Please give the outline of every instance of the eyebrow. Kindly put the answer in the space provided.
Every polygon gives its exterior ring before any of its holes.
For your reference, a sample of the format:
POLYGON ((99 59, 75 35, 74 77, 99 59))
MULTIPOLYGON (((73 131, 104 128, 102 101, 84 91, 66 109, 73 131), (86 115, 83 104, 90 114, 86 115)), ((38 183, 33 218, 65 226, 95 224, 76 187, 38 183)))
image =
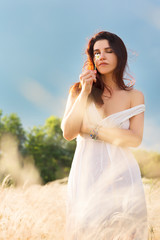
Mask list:
MULTIPOLYGON (((110 47, 106 47, 108 48, 104 48, 105 50, 110 49, 112 48, 110 47)), ((96 49, 92 52, 99 51, 99 49, 98 49, 96 49)))

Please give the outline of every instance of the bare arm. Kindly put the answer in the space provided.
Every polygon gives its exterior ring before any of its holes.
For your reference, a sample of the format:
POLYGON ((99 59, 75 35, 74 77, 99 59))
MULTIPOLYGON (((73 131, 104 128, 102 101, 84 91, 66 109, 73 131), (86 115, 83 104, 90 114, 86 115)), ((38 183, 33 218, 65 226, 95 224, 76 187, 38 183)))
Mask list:
POLYGON ((81 92, 78 97, 74 96, 70 93, 67 103, 67 104, 64 116, 62 122, 61 126, 63 133, 64 138, 69 141, 77 137, 77 136, 80 132, 84 114, 85 109, 87 104, 88 96, 91 91, 93 81, 96 81, 95 74, 95 72, 91 70, 87 70, 81 74, 80 77, 82 88, 81 92))
MULTIPOLYGON (((141 142, 143 137, 144 117, 144 113, 141 113, 131 118, 130 119, 130 128, 128 129, 124 129, 116 128, 118 127, 112 128, 100 127, 98 131, 98 137, 99 139, 112 144, 123 147, 135 147, 139 146, 141 142)), ((142 93, 138 91, 135 91, 132 97, 131 102, 131 107, 144 103, 144 97, 142 93)), ((91 126, 82 126, 82 132, 88 133, 89 135, 91 128, 91 126)), ((96 126, 92 126, 93 128, 96 126)))
POLYGON ((81 92, 79 96, 76 98, 74 97, 70 94, 68 99, 66 109, 62 122, 61 126, 63 133, 64 138, 69 141, 73 139, 78 135, 80 131, 83 118, 84 112, 87 102, 87 98, 89 97, 81 92))

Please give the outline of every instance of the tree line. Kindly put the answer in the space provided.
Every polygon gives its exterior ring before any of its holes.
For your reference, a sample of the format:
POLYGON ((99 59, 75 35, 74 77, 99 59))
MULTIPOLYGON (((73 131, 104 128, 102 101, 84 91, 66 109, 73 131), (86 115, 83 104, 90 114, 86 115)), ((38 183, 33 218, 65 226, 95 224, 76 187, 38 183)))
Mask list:
MULTIPOLYGON (((0 111, 0 138, 6 134, 10 134, 16 138, 18 142, 18 149, 24 158, 23 160, 24 162, 27 156, 32 156, 34 160, 34 164, 39 171, 42 179, 44 183, 52 181, 56 179, 61 178, 68 176, 72 161, 76 144, 75 140, 68 142, 63 137, 62 131, 60 127, 61 119, 54 116, 49 117, 45 122, 44 126, 35 126, 29 130, 24 130, 20 119, 16 113, 12 113, 8 115, 3 116, 2 111, 0 111)), ((5 154, 0 151, 0 160, 2 154, 5 154)))
MULTIPOLYGON (((68 142, 63 137, 62 131, 60 127, 61 123, 61 119, 54 116, 50 116, 45 122, 43 126, 35 126, 28 130, 25 130, 23 127, 20 119, 16 113, 12 113, 8 115, 3 115, 0 109, 0 138, 6 134, 10 134, 16 138, 18 142, 18 150, 23 157, 22 168, 25 160, 26 159, 30 159, 26 156, 32 156, 35 165, 38 170, 43 181, 45 183, 52 181, 56 179, 61 178, 68 176, 70 169, 76 145, 76 140, 68 142)), ((142 177, 160 177, 160 154, 158 153, 140 149, 132 151, 139 164, 141 171, 142 177)), ((2 156, 4 153, 0 151, 0 162, 2 156)), ((7 174, 7 172, 4 173, 7 174)))

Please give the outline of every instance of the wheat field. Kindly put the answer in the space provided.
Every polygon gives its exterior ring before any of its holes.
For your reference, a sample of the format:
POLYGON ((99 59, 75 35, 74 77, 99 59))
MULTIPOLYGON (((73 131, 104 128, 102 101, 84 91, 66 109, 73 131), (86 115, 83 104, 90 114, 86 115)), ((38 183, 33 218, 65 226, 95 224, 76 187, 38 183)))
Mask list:
MULTIPOLYGON (((43 185, 36 184, 28 186, 24 185, 20 187, 6 187, 7 180, 4 180, 2 185, 0 188, 0 194, 1 198, 0 203, 0 240, 64 240, 65 216, 66 187, 67 179, 61 179, 63 180, 58 180, 42 186, 43 185)), ((146 197, 148 212, 148 220, 149 240, 160 240, 160 208, 159 204, 160 196, 160 181, 156 180, 147 179, 143 179, 143 181, 146 197)))

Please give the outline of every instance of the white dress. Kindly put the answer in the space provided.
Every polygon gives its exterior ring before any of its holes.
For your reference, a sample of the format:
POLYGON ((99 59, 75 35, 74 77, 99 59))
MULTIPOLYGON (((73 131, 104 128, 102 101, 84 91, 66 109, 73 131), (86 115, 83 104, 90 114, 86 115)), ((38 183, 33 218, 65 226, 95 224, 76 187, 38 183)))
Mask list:
MULTIPOLYGON (((66 239, 73 240, 134 240, 147 240, 147 215, 144 191, 138 164, 129 149, 116 146, 103 141, 93 139, 87 134, 77 136, 77 145, 69 176, 68 183, 67 209, 66 228, 66 239)), ((114 126, 125 129, 129 129, 130 122, 130 118, 145 111, 145 105, 141 104, 126 110, 115 113, 103 119, 100 115, 93 101, 86 110, 83 121, 87 121, 91 123, 106 127, 112 127, 114 126)))

